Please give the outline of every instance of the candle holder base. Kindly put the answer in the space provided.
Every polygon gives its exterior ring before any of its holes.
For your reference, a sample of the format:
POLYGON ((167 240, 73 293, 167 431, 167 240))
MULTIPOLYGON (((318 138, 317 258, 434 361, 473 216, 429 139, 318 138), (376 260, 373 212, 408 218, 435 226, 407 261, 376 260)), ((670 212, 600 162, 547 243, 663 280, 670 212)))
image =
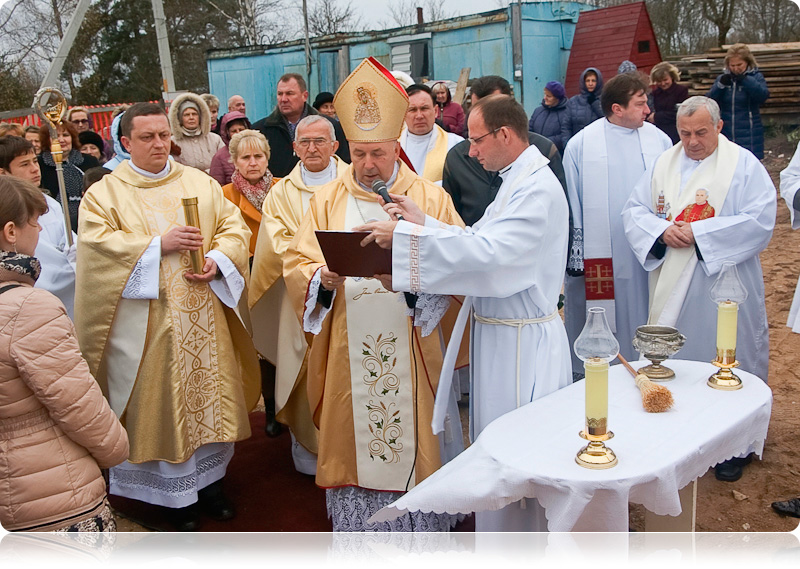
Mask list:
POLYGON ((743 384, 740 378, 731 372, 732 368, 738 367, 739 362, 735 360, 731 363, 723 363, 717 360, 710 362, 721 369, 718 372, 710 376, 707 381, 707 385, 715 389, 731 391, 741 389, 743 384))
POLYGON ((578 433, 581 437, 590 441, 588 445, 580 450, 575 459, 577 464, 585 468, 592 469, 605 469, 617 466, 618 460, 614 452, 603 444, 604 441, 614 437, 613 432, 609 431, 603 435, 587 435, 585 431, 578 433))

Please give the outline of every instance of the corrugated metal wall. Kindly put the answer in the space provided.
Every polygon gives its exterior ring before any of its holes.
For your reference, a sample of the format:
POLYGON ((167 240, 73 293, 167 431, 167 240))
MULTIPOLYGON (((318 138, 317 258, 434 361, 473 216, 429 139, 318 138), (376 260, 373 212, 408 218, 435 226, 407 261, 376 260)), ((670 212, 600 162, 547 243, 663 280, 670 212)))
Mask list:
MULTIPOLYGON (((588 5, 572 2, 539 2, 521 4, 522 76, 515 81, 511 35, 511 9, 505 19, 495 13, 481 25, 467 25, 456 20, 431 26, 430 30, 417 33, 412 27, 407 35, 371 33, 371 38, 366 35, 358 41, 348 40, 349 70, 341 69, 348 56, 341 57, 335 46, 315 47, 312 40, 312 49, 316 64, 312 68, 309 86, 310 100, 320 91, 334 91, 343 77, 366 57, 374 57, 389 68, 411 69, 409 42, 430 42, 431 79, 457 80, 462 67, 471 67, 471 78, 492 74, 506 77, 514 86, 515 94, 529 113, 541 102, 543 86, 552 79, 564 81, 570 48, 579 11, 591 9, 588 5)), ((254 121, 266 116, 274 108, 277 79, 288 72, 306 73, 303 45, 268 48, 263 54, 208 58, 210 91, 222 100, 223 111, 228 97, 238 93, 246 99, 248 117, 254 121)))

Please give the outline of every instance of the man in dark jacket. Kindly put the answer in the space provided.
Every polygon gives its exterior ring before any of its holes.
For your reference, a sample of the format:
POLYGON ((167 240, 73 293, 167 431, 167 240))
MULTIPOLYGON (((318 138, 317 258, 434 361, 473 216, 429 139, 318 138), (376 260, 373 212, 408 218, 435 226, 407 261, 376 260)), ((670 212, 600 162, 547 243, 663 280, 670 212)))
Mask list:
MULTIPOLYGON (((442 185, 451 196, 457 211, 468 226, 472 225, 482 217, 486 208, 493 201, 502 182, 498 173, 485 170, 477 160, 469 156, 470 140, 466 139, 454 146, 448 153, 444 165, 442 185)), ((472 105, 481 98, 493 94, 511 94, 511 87, 507 80, 498 76, 485 76, 475 80, 471 88, 472 105)), ((560 154, 552 141, 537 134, 529 133, 529 144, 536 146, 543 155, 550 160, 549 166, 565 189, 566 183, 560 154)))
MULTIPOLYGON (((277 106, 271 114, 253 124, 253 128, 263 133, 270 145, 270 156, 268 167, 273 176, 281 178, 289 174, 299 160, 293 150, 294 132, 297 124, 302 118, 319 113, 307 103, 309 94, 307 90, 305 81, 300 74, 289 73, 284 75, 279 79, 277 87, 277 106)), ((339 146, 336 154, 346 162, 350 162, 349 147, 343 131, 338 121, 332 121, 339 146)))

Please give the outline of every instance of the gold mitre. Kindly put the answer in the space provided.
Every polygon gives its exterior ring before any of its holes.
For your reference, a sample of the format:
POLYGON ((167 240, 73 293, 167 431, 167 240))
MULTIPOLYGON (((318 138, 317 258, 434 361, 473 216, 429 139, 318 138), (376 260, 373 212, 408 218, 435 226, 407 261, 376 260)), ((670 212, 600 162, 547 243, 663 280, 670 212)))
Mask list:
POLYGON ((334 100, 334 107, 348 141, 355 142, 380 142, 395 141, 399 138, 403 126, 408 105, 408 97, 405 91, 387 69, 375 59, 371 57, 364 60, 345 80, 337 91, 334 100))

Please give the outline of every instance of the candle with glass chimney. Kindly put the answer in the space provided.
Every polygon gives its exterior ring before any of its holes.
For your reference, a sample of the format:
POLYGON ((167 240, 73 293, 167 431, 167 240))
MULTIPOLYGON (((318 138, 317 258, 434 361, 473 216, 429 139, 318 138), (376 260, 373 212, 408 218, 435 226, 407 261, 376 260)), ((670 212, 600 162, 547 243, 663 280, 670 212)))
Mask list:
POLYGON ((576 455, 576 462, 583 467, 593 469, 603 469, 615 466, 618 461, 613 451, 603 443, 613 437, 613 433, 608 430, 608 379, 609 363, 619 354, 619 345, 608 325, 605 314, 605 308, 593 307, 588 310, 586 324, 574 344, 575 353, 584 362, 585 376, 585 415, 586 427, 579 435, 591 442, 576 455))

